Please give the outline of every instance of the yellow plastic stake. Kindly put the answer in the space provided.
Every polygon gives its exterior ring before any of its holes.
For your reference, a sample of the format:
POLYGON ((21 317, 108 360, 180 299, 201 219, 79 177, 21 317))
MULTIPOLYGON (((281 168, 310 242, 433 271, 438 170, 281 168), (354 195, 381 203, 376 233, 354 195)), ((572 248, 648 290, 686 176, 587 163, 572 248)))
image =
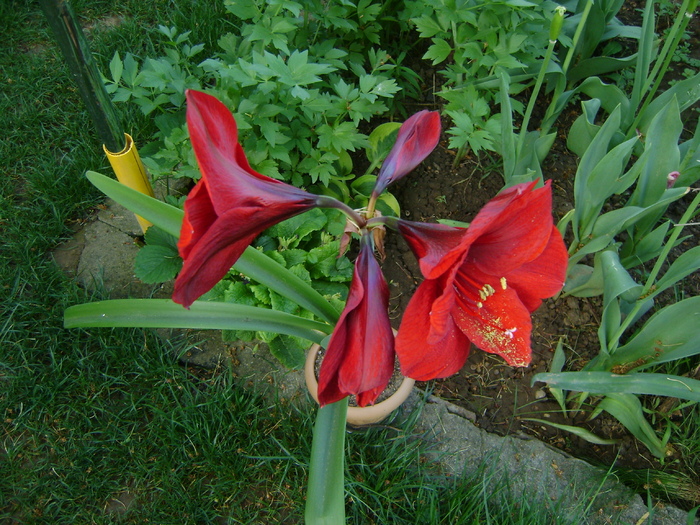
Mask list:
MULTIPOLYGON (((131 136, 124 132, 126 145, 123 150, 117 153, 111 153, 105 145, 103 148, 116 175, 119 182, 129 187, 147 195, 153 197, 154 193, 145 168, 141 160, 133 140, 131 136)), ((153 224, 137 215, 136 217, 144 233, 153 224)))

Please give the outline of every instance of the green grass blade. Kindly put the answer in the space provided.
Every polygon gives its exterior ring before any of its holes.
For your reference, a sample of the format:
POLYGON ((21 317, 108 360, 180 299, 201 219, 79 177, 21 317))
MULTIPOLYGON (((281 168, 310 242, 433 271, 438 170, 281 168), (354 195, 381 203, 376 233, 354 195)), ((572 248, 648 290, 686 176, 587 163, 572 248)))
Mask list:
POLYGON ((608 445, 618 444, 619 440, 602 438, 591 432, 583 428, 570 425, 558 424, 548 420, 532 418, 523 418, 522 421, 527 421, 536 422, 544 425, 548 425, 561 430, 572 433, 577 436, 593 444, 608 445))
POLYGON ((65 328, 115 327, 176 328, 241 330, 264 331, 285 334, 304 338, 319 344, 332 329, 330 325, 302 318, 286 313, 260 308, 227 303, 199 301, 193 303, 189 310, 167 299, 121 299, 90 303, 69 307, 64 313, 64 324, 65 328))

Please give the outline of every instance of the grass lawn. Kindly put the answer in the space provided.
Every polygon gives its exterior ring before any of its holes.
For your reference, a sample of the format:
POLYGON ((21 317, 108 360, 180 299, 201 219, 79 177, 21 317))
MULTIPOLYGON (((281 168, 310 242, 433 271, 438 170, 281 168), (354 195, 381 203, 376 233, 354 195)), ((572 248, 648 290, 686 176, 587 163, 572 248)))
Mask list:
MULTIPOLYGON (((88 169, 110 173, 101 145, 36 2, 6 0, 0 4, 0 19, 4 43, 0 52, 0 110, 5 125, 0 140, 0 277, 0 523, 296 523, 301 522, 314 410, 272 403, 242 389, 227 371, 205 372, 184 368, 176 362, 179 349, 145 330, 65 330, 61 324, 64 308, 91 299, 54 264, 49 254, 102 199, 82 175, 88 169)), ((347 451, 348 515, 352 523, 558 523, 534 502, 517 497, 496 503, 491 494, 484 494, 480 480, 448 480, 425 462, 423 441, 412 439, 410 425, 402 428, 377 428, 350 434, 347 451)), ((116 4, 102 0, 73 1, 73 6, 88 30, 91 47, 102 69, 116 50, 144 56, 158 53, 158 23, 192 31, 191 40, 215 48, 216 38, 231 25, 222 16, 222 2, 129 0, 116 4)), ((153 133, 153 125, 135 109, 123 115, 125 128, 140 143, 153 133)))

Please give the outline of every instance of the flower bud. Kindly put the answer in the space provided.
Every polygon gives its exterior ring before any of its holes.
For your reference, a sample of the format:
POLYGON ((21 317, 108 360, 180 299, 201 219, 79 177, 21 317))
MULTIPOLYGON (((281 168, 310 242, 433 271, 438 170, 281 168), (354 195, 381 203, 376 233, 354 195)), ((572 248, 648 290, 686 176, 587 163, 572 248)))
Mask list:
POLYGON ((554 15, 551 22, 549 35, 549 39, 552 43, 556 41, 561 31, 563 25, 564 17, 566 12, 566 8, 562 6, 557 6, 555 10, 554 15))

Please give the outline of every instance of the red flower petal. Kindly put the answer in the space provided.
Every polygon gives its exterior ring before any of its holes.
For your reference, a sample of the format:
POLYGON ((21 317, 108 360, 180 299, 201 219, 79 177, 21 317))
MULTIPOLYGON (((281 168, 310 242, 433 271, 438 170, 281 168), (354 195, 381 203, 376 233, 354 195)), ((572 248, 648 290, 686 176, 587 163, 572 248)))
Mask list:
POLYGON ((237 127, 233 117, 226 107, 212 96, 189 90, 187 94, 187 120, 194 151, 202 173, 202 179, 192 190, 185 204, 185 215, 178 247, 184 262, 182 270, 176 279, 173 300, 187 307, 195 300, 214 286, 227 272, 257 235, 268 227, 320 204, 318 197, 302 190, 267 177, 252 170, 238 141, 237 127))
POLYGON ((461 306, 455 310, 454 320, 464 334, 478 347, 484 351, 502 356, 512 366, 526 366, 530 363, 531 355, 530 338, 532 325, 529 311, 521 302, 515 290, 508 288, 504 290, 495 288, 495 293, 483 301, 481 307, 475 312, 470 304, 465 304, 461 298, 456 301, 461 306))
POLYGON ((389 290, 380 268, 374 256, 370 238, 366 236, 363 240, 358 258, 356 262, 347 303, 332 335, 320 369, 318 395, 321 406, 335 402, 349 395, 355 395, 360 406, 374 403, 379 394, 385 389, 393 373, 394 363, 394 338, 388 315, 389 290))
POLYGON ((396 350, 403 375, 421 381, 450 376, 459 371, 468 357, 470 345, 469 339, 458 329, 451 317, 447 318, 442 337, 438 339, 431 322, 432 306, 443 291, 443 284, 436 280, 425 280, 418 288, 406 308, 396 340, 396 350), (434 341, 427 342, 432 332, 434 341))
POLYGON ((400 220, 397 223, 398 229, 419 261, 422 274, 428 279, 435 279, 447 271, 456 261, 464 256, 464 249, 461 243, 468 229, 457 228, 440 224, 413 222, 400 220))
POLYGON ((534 311, 541 304, 541 300, 556 295, 563 287, 565 283, 568 260, 568 253, 557 227, 552 225, 551 235, 543 253, 536 259, 508 273, 506 278, 508 285, 517 291, 518 295, 530 312, 534 311))
POLYGON ((372 195, 379 195, 387 186, 403 177, 414 169, 431 153, 438 144, 441 130, 440 116, 438 112, 423 110, 413 115, 403 123, 398 133, 396 143, 382 165, 372 195))
POLYGON ((553 221, 551 213, 551 190, 548 183, 545 187, 533 190, 534 183, 518 185, 510 188, 489 202, 477 215, 468 228, 465 243, 471 241, 468 258, 483 271, 493 273, 495 269, 503 275, 534 259, 541 254, 548 242, 553 221))

